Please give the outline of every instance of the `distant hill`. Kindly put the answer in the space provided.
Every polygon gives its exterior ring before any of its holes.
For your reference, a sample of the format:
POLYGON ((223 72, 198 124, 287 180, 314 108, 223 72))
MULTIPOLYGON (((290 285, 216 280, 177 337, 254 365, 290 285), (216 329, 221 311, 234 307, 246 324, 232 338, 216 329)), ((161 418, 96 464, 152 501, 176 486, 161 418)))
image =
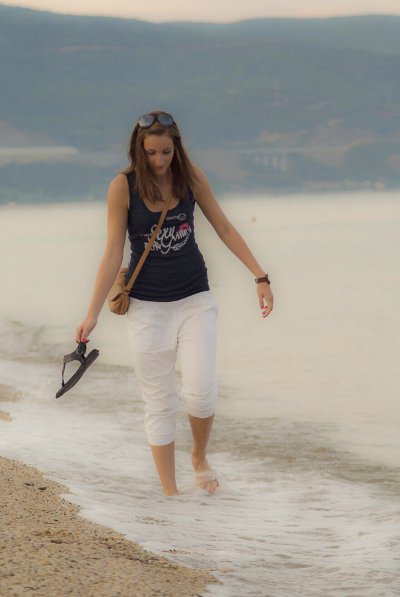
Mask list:
POLYGON ((228 24, 186 23, 154 24, 136 20, 93 17, 68 16, 0 5, 0 72, 3 83, 0 98, 0 200, 53 197, 60 183, 68 196, 103 195, 107 181, 124 163, 123 154, 134 119, 145 111, 160 108, 173 112, 198 163, 205 168, 218 190, 238 190, 336 188, 399 186, 400 178, 400 16, 373 16, 321 19, 260 19, 228 24), (10 131, 20 140, 47 139, 49 146, 73 147, 80 152, 48 161, 41 154, 36 161, 20 159, 1 161, 6 147, 11 146, 10 131))

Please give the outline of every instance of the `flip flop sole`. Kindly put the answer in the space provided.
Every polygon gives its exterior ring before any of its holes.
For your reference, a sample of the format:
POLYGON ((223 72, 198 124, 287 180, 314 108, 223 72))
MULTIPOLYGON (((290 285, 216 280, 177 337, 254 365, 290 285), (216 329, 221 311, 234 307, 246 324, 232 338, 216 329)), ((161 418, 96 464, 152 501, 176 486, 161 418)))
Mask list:
POLYGON ((72 388, 79 380, 91 364, 96 360, 99 355, 99 351, 97 349, 93 349, 86 358, 84 363, 82 363, 76 372, 72 376, 56 394, 56 398, 60 397, 72 388))

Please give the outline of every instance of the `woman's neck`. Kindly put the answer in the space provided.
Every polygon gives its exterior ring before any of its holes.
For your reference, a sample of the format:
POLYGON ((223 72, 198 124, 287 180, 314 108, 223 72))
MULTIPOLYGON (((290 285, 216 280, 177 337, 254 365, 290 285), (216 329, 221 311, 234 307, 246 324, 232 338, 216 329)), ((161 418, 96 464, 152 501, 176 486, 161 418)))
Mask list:
POLYGON ((170 170, 169 170, 164 174, 158 177, 156 174, 156 181, 160 189, 165 188, 170 186, 172 181, 172 175, 170 170))

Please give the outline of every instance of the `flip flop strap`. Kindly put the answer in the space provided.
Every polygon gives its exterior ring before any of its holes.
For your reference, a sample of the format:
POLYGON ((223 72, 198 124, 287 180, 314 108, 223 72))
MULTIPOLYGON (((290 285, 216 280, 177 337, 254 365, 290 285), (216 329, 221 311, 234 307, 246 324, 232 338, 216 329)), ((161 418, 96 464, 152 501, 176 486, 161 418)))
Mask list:
POLYGON ((77 360, 82 364, 85 362, 86 358, 82 355, 77 354, 73 356, 72 358, 70 354, 69 355, 65 355, 63 364, 62 373, 62 388, 65 385, 64 376, 66 365, 69 362, 73 362, 71 361, 77 360), (66 357, 70 357, 67 359, 66 361, 66 357))
POLYGON ((64 362, 62 370, 62 387, 64 387, 65 383, 64 379, 64 375, 66 364, 66 362, 64 362))

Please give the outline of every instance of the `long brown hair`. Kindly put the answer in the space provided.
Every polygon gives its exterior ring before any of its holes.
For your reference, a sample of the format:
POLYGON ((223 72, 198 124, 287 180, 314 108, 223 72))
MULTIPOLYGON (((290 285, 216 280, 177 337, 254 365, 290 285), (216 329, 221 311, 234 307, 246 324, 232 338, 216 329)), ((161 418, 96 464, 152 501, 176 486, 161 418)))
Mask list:
MULTIPOLYGON (((156 177, 147 161, 143 143, 146 136, 151 135, 155 135, 160 136, 166 134, 172 139, 174 147, 174 155, 171 163, 172 183, 172 192, 174 196, 184 200, 187 198, 189 190, 193 188, 197 178, 194 168, 184 147, 179 129, 175 122, 170 126, 161 125, 156 119, 151 126, 146 128, 140 127, 137 123, 132 132, 128 152, 128 157, 131 163, 129 167, 121 172, 127 174, 135 172, 135 190, 141 198, 145 197, 152 202, 162 201, 162 197, 156 181, 156 177)), ((154 111, 147 113, 155 116, 161 114, 166 114, 162 111, 154 111)))

